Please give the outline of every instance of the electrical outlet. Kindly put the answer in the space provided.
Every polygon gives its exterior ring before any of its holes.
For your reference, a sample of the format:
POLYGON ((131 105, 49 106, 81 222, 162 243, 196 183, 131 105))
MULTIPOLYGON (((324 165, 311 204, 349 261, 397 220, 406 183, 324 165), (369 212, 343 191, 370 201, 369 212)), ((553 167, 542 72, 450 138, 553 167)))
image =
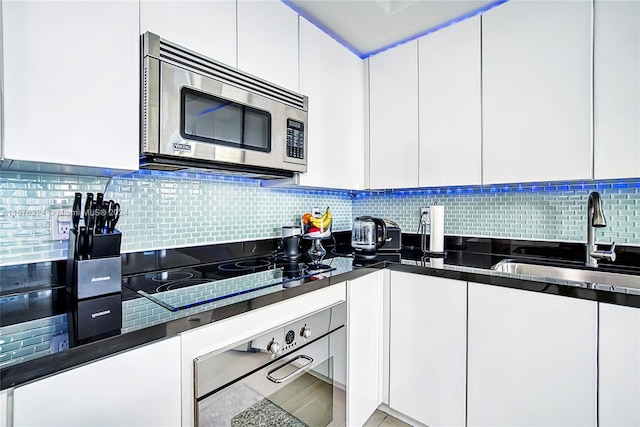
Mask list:
POLYGON ((52 337, 51 346, 51 353, 55 353, 69 349, 69 340, 68 333, 62 333, 52 337))
POLYGON ((426 224, 430 224, 430 207, 422 207, 420 210, 420 219, 422 223, 426 224))
POLYGON ((50 222, 51 226, 51 235, 53 240, 68 240, 69 236, 70 228, 72 227, 71 208, 67 209, 51 209, 51 218, 50 222))

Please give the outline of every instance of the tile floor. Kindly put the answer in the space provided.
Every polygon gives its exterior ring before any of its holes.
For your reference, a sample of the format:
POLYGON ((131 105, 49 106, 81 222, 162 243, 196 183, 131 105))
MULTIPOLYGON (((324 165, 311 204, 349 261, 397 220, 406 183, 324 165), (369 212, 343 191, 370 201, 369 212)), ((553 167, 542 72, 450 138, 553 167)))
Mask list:
POLYGON ((410 425, 391 416, 381 411, 376 410, 365 423, 362 427, 410 427, 410 425))

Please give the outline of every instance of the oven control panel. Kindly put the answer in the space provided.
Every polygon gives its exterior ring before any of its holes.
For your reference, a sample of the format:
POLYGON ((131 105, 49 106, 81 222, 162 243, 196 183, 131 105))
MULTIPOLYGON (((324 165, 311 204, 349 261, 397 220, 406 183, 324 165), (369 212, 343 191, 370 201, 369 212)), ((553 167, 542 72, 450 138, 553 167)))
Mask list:
POLYGON ((304 144, 304 123, 291 119, 287 119, 286 142, 286 153, 287 157, 299 159, 305 159, 304 144))

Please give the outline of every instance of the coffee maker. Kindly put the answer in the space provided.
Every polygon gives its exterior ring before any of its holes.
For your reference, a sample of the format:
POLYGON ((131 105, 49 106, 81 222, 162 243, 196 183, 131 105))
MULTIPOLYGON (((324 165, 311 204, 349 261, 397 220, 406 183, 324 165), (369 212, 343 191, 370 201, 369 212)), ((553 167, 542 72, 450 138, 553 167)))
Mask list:
POLYGON ((382 219, 369 216, 362 216, 355 219, 353 224, 351 241, 351 245, 354 249, 354 255, 356 259, 372 260, 376 258, 377 254, 377 250, 381 248, 386 242, 387 238, 387 229, 385 221, 382 219))
POLYGON ((301 228, 298 226, 282 226, 282 242, 281 242, 283 253, 283 257, 285 261, 297 261, 300 257, 299 247, 300 243, 301 228))

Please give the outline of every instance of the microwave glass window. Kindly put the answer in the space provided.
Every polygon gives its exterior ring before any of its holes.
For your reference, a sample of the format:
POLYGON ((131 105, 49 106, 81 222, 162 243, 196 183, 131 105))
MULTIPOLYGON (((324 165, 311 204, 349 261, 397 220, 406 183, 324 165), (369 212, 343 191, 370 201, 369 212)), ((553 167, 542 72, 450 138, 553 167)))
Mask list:
POLYGON ((267 152, 271 150, 270 114, 262 111, 220 98, 198 92, 188 88, 182 88, 182 95, 181 136, 186 139, 247 149, 267 152))
POLYGON ((245 144, 253 148, 263 151, 270 151, 270 136, 269 115, 257 110, 246 109, 244 119, 244 134, 245 144))

